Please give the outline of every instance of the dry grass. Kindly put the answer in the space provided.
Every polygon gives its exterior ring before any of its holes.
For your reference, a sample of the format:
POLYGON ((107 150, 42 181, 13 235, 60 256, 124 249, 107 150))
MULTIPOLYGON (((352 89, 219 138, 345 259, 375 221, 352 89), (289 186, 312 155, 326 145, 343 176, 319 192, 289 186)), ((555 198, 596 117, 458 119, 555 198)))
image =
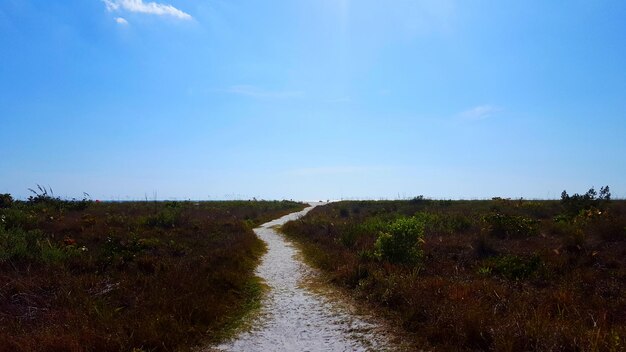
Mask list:
POLYGON ((251 232, 254 226, 282 215, 303 208, 303 204, 291 202, 145 202, 139 203, 49 202, 45 201, 34 203, 17 203, 0 210, 2 216, 0 250, 0 351, 117 351, 122 350, 169 351, 186 349, 200 342, 218 339, 223 333, 260 296, 260 286, 252 274, 258 259, 264 250, 264 244, 251 232))
POLYGON ((340 202, 316 208, 303 218, 286 224, 282 230, 301 243, 306 257, 325 272, 333 283, 349 290, 356 297, 385 312, 391 311, 420 346, 434 350, 553 351, 620 351, 626 348, 626 202, 611 201, 602 211, 582 211, 574 217, 563 217, 564 210, 559 201, 515 201, 499 199, 491 201, 433 201, 417 199, 413 201, 367 202, 340 202), (377 237, 394 218, 416 215, 427 219, 422 262, 416 265, 393 264, 371 255, 377 237))

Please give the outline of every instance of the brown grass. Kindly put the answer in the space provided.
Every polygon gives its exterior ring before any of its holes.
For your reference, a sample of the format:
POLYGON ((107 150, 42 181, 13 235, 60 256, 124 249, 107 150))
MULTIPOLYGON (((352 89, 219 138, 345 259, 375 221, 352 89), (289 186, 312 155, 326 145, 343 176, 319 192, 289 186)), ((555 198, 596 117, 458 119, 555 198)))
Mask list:
POLYGON ((258 259, 264 250, 264 245, 251 230, 254 226, 293 211, 302 209, 305 205, 292 202, 208 202, 92 203, 87 204, 44 202, 34 204, 18 203, 0 211, 4 216, 2 225, 3 240, 0 244, 0 351, 106 351, 133 350, 168 351, 185 349, 203 341, 215 341, 260 297, 260 286, 252 274, 258 259), (21 229, 41 231, 28 233, 35 238, 25 252, 14 246, 21 229))
POLYGON ((432 350, 553 351, 620 351, 626 348, 626 202, 614 201, 599 213, 595 211, 568 218, 561 217, 563 210, 559 201, 515 201, 499 199, 491 201, 433 201, 418 199, 412 201, 362 202, 340 202, 316 208, 303 218, 286 224, 282 230, 300 243, 307 258, 326 273, 331 282, 349 290, 356 298, 393 315, 411 335, 419 346, 432 350), (419 265, 397 265, 378 259, 371 255, 376 238, 387 223, 400 216, 411 216, 418 213, 427 217, 423 258, 419 265))

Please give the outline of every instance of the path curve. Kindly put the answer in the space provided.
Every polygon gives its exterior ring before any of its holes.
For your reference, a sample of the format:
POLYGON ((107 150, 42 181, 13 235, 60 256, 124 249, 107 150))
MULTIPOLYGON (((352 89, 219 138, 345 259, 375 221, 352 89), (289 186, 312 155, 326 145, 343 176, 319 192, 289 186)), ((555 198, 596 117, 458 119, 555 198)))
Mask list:
POLYGON ((270 288, 263 300, 260 313, 254 317, 249 331, 243 332, 230 341, 215 347, 218 351, 384 351, 393 350, 383 327, 374 318, 356 314, 353 306, 344 300, 313 292, 301 283, 315 271, 299 259, 299 251, 273 228, 304 215, 320 203, 312 203, 310 207, 264 224, 254 230, 259 237, 267 243, 268 249, 256 271, 257 276, 261 277, 270 288))

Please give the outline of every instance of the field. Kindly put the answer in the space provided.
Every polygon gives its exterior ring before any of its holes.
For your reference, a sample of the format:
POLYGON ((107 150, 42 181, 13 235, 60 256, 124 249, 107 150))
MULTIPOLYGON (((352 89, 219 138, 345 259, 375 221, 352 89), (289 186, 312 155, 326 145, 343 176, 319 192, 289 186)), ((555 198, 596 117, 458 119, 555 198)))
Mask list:
POLYGON ((258 303, 261 287, 252 274, 259 258, 264 251, 264 244, 254 235, 252 228, 264 222, 303 208, 304 204, 286 201, 278 202, 132 202, 114 203, 85 200, 64 201, 51 196, 43 189, 28 201, 16 202, 7 195, 0 196, 0 351, 168 351, 185 349, 202 342, 213 342, 222 338, 244 313, 258 303))
POLYGON ((594 189, 584 195, 564 193, 561 201, 538 201, 502 199, 479 201, 442 201, 417 198, 405 201, 343 201, 316 208, 304 217, 284 225, 283 232, 298 242, 307 260, 322 271, 327 280, 401 325, 416 345, 428 350, 559 351, 622 351, 626 349, 626 202, 611 200, 607 189, 597 194, 594 189))

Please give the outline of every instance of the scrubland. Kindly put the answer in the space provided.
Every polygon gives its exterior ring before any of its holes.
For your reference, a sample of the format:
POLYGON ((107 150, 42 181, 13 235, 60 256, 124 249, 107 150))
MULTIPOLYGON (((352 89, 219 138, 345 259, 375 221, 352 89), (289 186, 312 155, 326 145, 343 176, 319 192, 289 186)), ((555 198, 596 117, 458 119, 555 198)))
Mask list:
POLYGON ((598 192, 593 189, 584 194, 569 195, 564 191, 561 200, 547 201, 496 198, 482 201, 431 200, 420 197, 405 201, 343 201, 317 207, 304 217, 284 225, 283 232, 300 244, 306 259, 320 269, 330 283, 344 289, 357 299, 399 323, 417 346, 429 350, 453 351, 476 350, 511 351, 626 351, 626 201, 611 200, 607 186, 598 192))
POLYGON ((10 195, 0 195, 0 351, 168 351, 186 349, 198 343, 215 341, 223 337, 244 313, 258 303, 261 287, 254 276, 254 269, 265 246, 253 233, 252 228, 264 222, 303 208, 304 204, 286 201, 278 202, 253 201, 205 202, 97 202, 86 199, 67 201, 54 197, 41 187, 28 201, 13 201, 10 195))

